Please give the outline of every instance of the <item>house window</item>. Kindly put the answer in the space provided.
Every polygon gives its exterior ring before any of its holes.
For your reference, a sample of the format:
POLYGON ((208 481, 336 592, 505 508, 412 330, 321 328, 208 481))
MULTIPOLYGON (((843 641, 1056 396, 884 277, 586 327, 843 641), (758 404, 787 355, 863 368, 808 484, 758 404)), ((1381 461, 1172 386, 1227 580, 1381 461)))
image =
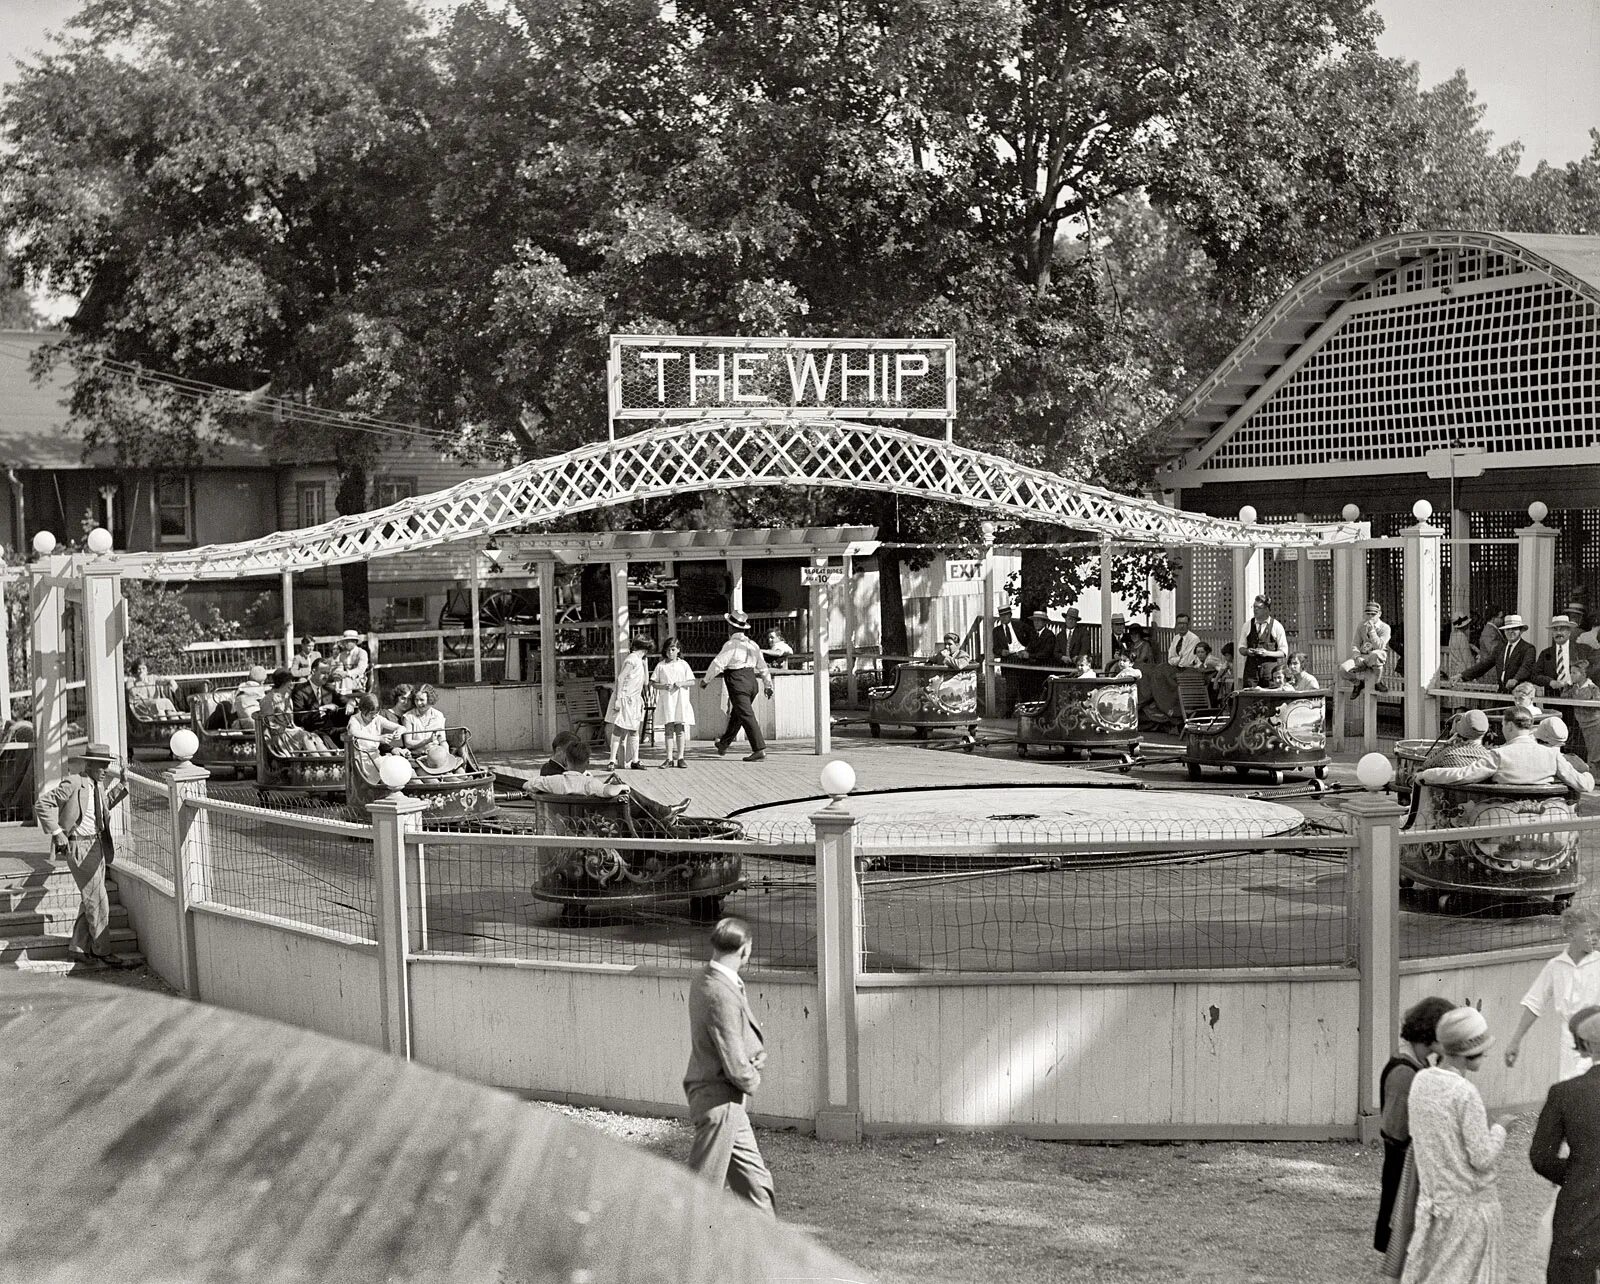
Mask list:
POLYGON ((413 476, 409 477, 390 476, 377 478, 374 485, 374 495, 375 507, 385 507, 401 500, 415 497, 417 493, 417 478, 413 476))
POLYGON ((189 476, 182 474, 166 474, 159 477, 156 489, 158 542, 162 544, 187 544, 193 542, 192 490, 189 476))
POLYGON ((305 527, 320 525, 326 521, 326 487, 322 482, 298 484, 297 493, 298 526, 305 527))
POLYGON ((425 625, 427 621, 427 599, 424 595, 390 598, 390 606, 396 625, 425 625))

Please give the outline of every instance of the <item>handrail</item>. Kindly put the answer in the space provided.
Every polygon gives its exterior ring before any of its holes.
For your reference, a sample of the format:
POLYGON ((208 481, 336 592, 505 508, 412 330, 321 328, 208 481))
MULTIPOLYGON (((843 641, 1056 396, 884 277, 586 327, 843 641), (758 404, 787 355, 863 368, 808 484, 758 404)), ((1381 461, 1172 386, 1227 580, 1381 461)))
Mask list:
POLYGON ((1600 817, 1581 817, 1575 815, 1564 819, 1484 826, 1449 828, 1430 830, 1403 830, 1398 838, 1402 845, 1413 845, 1432 842, 1472 840, 1546 833, 1588 832, 1600 830, 1600 817))
POLYGON ((339 820, 307 817, 275 809, 259 807, 219 798, 189 796, 182 800, 182 807, 235 815, 269 822, 283 827, 308 831, 371 838, 373 831, 372 826, 339 820))

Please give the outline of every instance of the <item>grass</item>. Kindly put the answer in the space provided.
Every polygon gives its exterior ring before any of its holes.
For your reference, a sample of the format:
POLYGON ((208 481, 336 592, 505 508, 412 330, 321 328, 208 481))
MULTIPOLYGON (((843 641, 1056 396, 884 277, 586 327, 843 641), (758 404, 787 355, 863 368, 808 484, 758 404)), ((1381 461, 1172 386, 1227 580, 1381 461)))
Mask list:
MULTIPOLYGON (((1343 1143, 1070 1144, 971 1134, 870 1139, 858 1146, 823 1143, 797 1133, 761 1131, 760 1144, 776 1179, 780 1214, 884 1284, 1078 1284, 1143 1284, 1147 1281, 1214 1281, 1218 1284, 1348 1284, 1351 1280, 1378 1279, 1379 1256, 1370 1248, 1381 1157, 1379 1149, 1343 1143)), ((1530 1168, 1526 1156, 1533 1118, 1525 1115, 1514 1123, 1500 1171, 1506 1214, 1507 1284, 1540 1284, 1545 1263, 1531 1260, 1526 1242, 1552 1191, 1530 1168)), ((563 1106, 547 1106, 666 1158, 684 1160, 691 1134, 688 1124, 563 1106)))

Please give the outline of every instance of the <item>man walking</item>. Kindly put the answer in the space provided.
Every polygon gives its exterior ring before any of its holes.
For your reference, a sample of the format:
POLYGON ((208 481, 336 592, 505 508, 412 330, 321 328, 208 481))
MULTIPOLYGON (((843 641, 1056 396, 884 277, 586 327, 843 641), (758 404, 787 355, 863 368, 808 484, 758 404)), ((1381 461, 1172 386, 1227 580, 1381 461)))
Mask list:
POLYGON ((106 870, 114 858, 109 822, 111 809, 127 798, 128 791, 107 744, 92 743, 68 761, 78 768, 40 794, 34 810, 40 827, 51 840, 53 855, 67 864, 80 893, 80 905, 73 928, 68 954, 76 962, 90 967, 124 966, 126 961, 112 953, 110 945, 110 908, 105 884, 106 870))
POLYGON ((749 923, 735 916, 719 920, 711 934, 712 957, 706 969, 692 984, 689 999, 691 1053, 683 1085, 695 1130, 689 1166, 720 1189, 724 1184, 762 1211, 775 1216, 773 1180, 759 1149, 746 1109, 747 1099, 757 1090, 766 1058, 761 1031, 751 1015, 740 971, 751 955, 753 936, 749 923))
POLYGON ((1589 1007, 1573 1015, 1570 1031, 1579 1054, 1591 1058, 1594 1066, 1581 1076, 1564 1080, 1551 1088, 1536 1125, 1530 1149, 1530 1160, 1536 1172, 1560 1187, 1554 1210, 1552 1239, 1545 1278, 1549 1284, 1594 1284, 1600 1269, 1600 1007, 1589 1007), (1563 1145, 1571 1152, 1563 1156, 1563 1145))
POLYGON ((765 759, 765 740, 754 711, 754 697, 759 688, 770 699, 773 694, 773 681, 765 657, 748 635, 749 620, 743 611, 732 611, 724 615, 732 633, 698 683, 703 690, 718 675, 722 676, 729 699, 729 717, 724 733, 714 742, 718 755, 725 755, 739 731, 743 729, 752 751, 743 761, 758 762, 765 759))

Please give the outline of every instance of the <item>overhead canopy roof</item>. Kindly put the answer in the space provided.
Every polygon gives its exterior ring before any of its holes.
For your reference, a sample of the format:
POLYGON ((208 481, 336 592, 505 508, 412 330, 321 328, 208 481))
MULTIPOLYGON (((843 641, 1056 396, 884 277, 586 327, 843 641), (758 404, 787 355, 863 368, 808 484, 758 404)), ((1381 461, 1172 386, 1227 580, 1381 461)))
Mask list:
MULTIPOLYGON (((1176 485, 1194 485, 1209 480, 1196 471, 1271 391, 1331 335, 1331 324, 1352 307, 1389 305, 1390 311, 1444 301, 1435 315, 1464 317, 1467 294, 1486 294, 1523 273, 1562 286, 1590 309, 1600 306, 1600 237, 1456 231, 1403 233, 1366 244, 1308 274, 1267 310, 1233 351, 1171 414, 1171 467, 1176 485)), ((1456 324, 1457 347, 1477 341, 1484 323, 1468 315, 1465 326, 1456 324)), ((1458 398, 1483 389, 1486 369, 1465 370, 1458 398)), ((1406 394, 1403 379, 1392 378, 1385 390, 1400 398, 1406 394)), ((1353 376, 1382 376, 1385 372, 1359 370, 1351 361, 1353 376)), ((1338 420, 1338 407, 1319 407, 1331 422, 1338 420)), ((1436 403, 1445 401, 1454 389, 1434 390, 1436 403)), ((1451 431, 1447 423, 1436 430, 1445 438, 1451 431)), ((1514 319, 1508 310, 1502 322, 1509 328, 1514 319)), ((1356 397, 1360 391, 1353 382, 1346 391, 1356 397)))
POLYGON ((721 560, 728 557, 758 558, 794 558, 872 554, 878 547, 876 527, 843 527, 781 528, 725 530, 704 529, 692 530, 615 531, 595 533, 503 536, 498 539, 500 563, 507 570, 524 561, 530 570, 538 561, 557 561, 567 565, 591 561, 721 560))

